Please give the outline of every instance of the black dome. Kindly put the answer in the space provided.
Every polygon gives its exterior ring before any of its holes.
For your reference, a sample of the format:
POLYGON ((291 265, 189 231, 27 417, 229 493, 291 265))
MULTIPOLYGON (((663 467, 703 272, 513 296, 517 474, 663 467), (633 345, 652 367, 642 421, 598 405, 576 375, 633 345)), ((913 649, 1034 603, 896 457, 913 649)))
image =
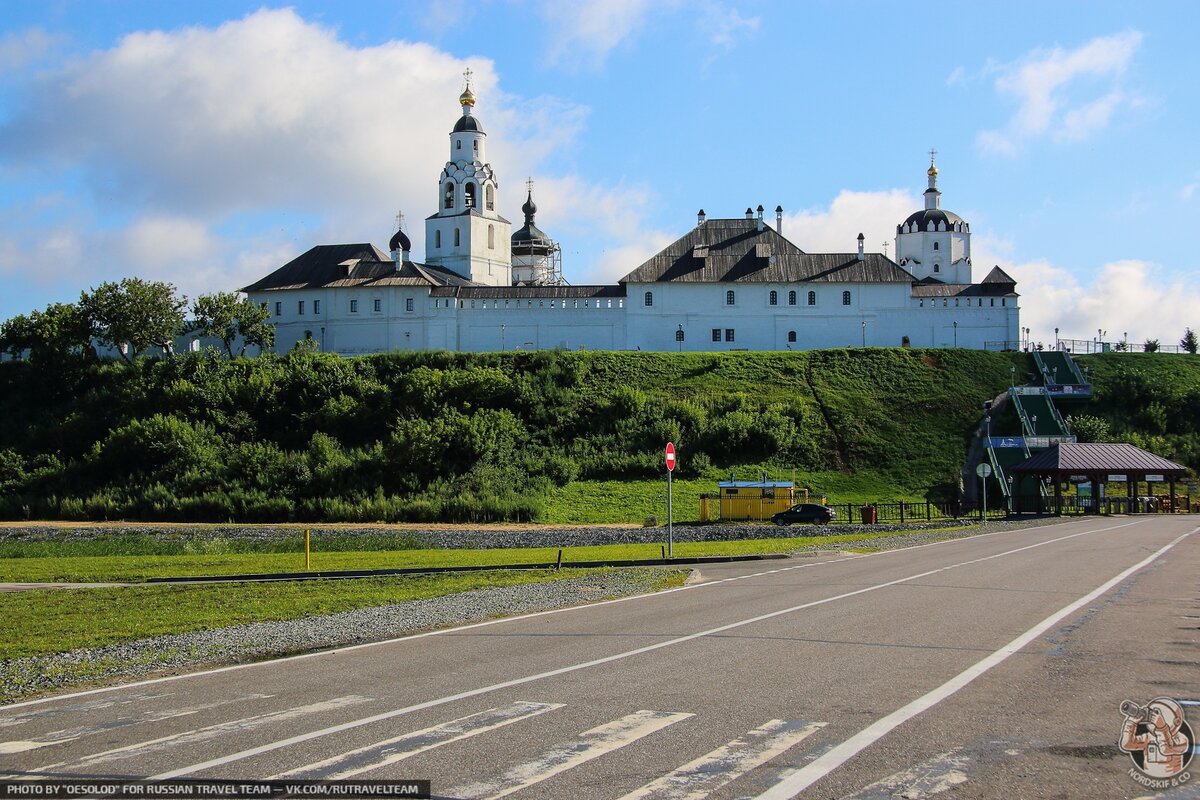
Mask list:
POLYGON ((403 232, 398 230, 393 236, 390 241, 389 248, 392 251, 400 250, 401 251, 411 251, 411 243, 409 239, 403 232))
POLYGON ((952 212, 948 212, 941 209, 926 209, 912 214, 902 223, 901 228, 906 229, 911 223, 916 231, 925 232, 929 230, 936 231, 939 223, 943 224, 946 230, 953 230, 955 225, 962 224, 965 231, 967 225, 962 218, 952 212))
POLYGON ((484 132, 478 121, 474 116, 468 115, 463 115, 456 123, 453 129, 453 133, 465 132, 470 131, 482 133, 484 132))

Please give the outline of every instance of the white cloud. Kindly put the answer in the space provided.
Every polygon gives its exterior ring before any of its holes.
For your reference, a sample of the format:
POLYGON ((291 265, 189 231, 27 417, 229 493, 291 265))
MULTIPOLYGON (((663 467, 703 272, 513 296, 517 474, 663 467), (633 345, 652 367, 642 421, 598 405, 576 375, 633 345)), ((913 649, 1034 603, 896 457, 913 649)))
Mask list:
POLYGON ((883 242, 888 242, 888 253, 894 256, 895 228, 915 210, 924 206, 917 197, 904 190, 893 189, 882 191, 857 192, 843 189, 826 209, 813 209, 784 215, 783 235, 806 252, 857 252, 857 235, 863 232, 865 249, 869 252, 883 252, 883 242))
POLYGON ((17 70, 42 59, 50 54, 53 49, 62 45, 64 41, 63 37, 52 35, 38 27, 20 32, 11 32, 0 38, 0 70, 7 71, 17 70))
MULTIPOLYGON (((422 218, 436 207, 438 174, 449 153, 449 132, 457 116, 464 67, 471 66, 479 118, 490 135, 488 158, 498 169, 501 214, 519 221, 525 176, 545 177, 539 165, 572 141, 587 119, 587 109, 549 97, 527 99, 505 94, 490 60, 455 58, 429 45, 393 41, 370 47, 348 45, 333 30, 305 20, 289 10, 263 10, 220 26, 132 33, 112 47, 41 74, 30 88, 31 105, 0 124, 0 166, 15 165, 44 188, 47 199, 81 173, 91 194, 70 199, 68 208, 39 209, 33 201, 0 217, 0 277, 52 285, 74 282, 80 290, 127 274, 172 281, 189 295, 244 286, 314 245, 327 242, 388 241, 397 209, 404 209, 416 257, 424 251, 422 218)), ((656 242, 630 211, 647 203, 643 188, 593 186, 580 179, 556 179, 566 190, 562 206, 548 193, 548 220, 583 213, 608 239, 606 281, 638 253, 638 242, 656 242)), ((0 317, 24 311, 0 300, 0 317)))
POLYGON ((736 8, 729 8, 714 4, 708 4, 701 16, 698 24, 708 37, 710 43, 724 51, 732 49, 740 39, 752 36, 758 31, 761 23, 761 17, 743 17, 736 8))
POLYGON ((550 29, 549 35, 553 43, 547 53, 550 64, 572 67, 599 68, 612 50, 634 35, 643 25, 650 13, 675 5, 674 2, 652 2, 648 0, 551 0, 542 5, 542 13, 550 29))
POLYGON ((980 133, 976 141, 984 151, 1006 154, 1016 153, 1016 144, 1047 134, 1059 141, 1071 142, 1085 139, 1107 126, 1118 109, 1135 106, 1141 100, 1120 89, 1119 82, 1142 43, 1143 35, 1136 30, 1097 38, 1074 50, 1055 49, 1033 51, 1017 62, 993 67, 999 74, 995 81, 995 91, 1016 101, 1016 111, 1002 130, 988 130, 980 133))

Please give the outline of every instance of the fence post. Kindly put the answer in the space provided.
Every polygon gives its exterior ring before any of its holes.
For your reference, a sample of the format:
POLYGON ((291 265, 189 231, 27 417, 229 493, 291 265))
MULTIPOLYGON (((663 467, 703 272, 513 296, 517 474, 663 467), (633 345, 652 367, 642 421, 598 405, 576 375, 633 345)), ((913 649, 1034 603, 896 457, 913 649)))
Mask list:
POLYGON ((931 501, 927 498, 926 505, 926 521, 931 521, 932 517, 931 516, 931 501))
POLYGON ((905 519, 905 502, 901 501, 899 505, 900 511, 900 523, 904 525, 905 519))

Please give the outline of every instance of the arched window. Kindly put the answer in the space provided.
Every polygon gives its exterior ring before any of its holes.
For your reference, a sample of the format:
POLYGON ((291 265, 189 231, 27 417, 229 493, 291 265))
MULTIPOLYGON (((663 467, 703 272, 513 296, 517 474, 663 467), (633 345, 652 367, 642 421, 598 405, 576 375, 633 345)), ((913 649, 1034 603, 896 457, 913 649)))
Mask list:
POLYGON ((446 182, 444 189, 444 209, 452 209, 454 205, 454 187, 452 183, 446 182))
POLYGON ((732 290, 728 290, 726 293, 726 304, 731 306, 735 304, 735 292, 732 290))
POLYGON ((653 306, 653 292, 647 291, 644 296, 644 304, 647 308, 653 306))
POLYGON ((476 207, 476 186, 473 182, 468 182, 465 187, 465 204, 468 209, 476 207))
POLYGON ((486 206, 487 210, 494 210, 494 204, 495 200, 494 195, 494 187, 489 184, 486 188, 486 206))
POLYGON ((790 290, 788 296, 788 304, 791 306, 795 306, 797 303, 797 294, 795 290, 790 290))
POLYGON ((940 248, 939 247, 939 242, 934 242, 933 245, 933 250, 937 252, 940 248))
POLYGON ((769 294, 769 305, 774 306, 778 304, 778 291, 772 290, 769 294))
POLYGON ((454 246, 457 247, 461 245, 460 229, 456 228, 454 230, 454 246))
POLYGON ((479 152, 479 140, 475 139, 477 140, 473 140, 473 151, 476 156, 479 152))
POLYGON ((816 306, 816 295, 815 291, 809 291, 807 295, 807 304, 810 306, 816 306))
POLYGON ((495 245, 495 233, 493 225, 489 224, 488 229, 488 245, 489 249, 494 249, 495 245))
POLYGON ((935 262, 934 266, 934 270, 932 270, 936 273, 940 273, 940 264, 935 262))
POLYGON ((456 142, 456 150, 461 150, 461 146, 462 142, 463 141, 459 140, 457 141, 456 142))
POLYGON ((851 295, 850 291, 843 291, 842 296, 842 304, 847 306, 851 304, 851 295))
POLYGON ((796 343, 797 339, 796 331, 788 331, 787 338, 788 343, 796 343))
POLYGON ((435 233, 435 248, 440 249, 442 245, 441 240, 441 230, 437 230, 435 233))

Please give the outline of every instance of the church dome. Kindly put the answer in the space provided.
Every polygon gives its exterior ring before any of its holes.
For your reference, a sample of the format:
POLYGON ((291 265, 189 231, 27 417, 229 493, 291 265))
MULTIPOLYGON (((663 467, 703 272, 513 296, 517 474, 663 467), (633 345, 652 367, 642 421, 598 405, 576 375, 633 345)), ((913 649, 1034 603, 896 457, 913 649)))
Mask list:
POLYGON ((411 243, 409 239, 402 231, 398 230, 391 238, 389 246, 390 251, 411 251, 411 243))
POLYGON ((953 230, 957 224, 962 224, 965 230, 966 222, 956 214, 938 208, 921 210, 910 215, 902 224, 901 231, 905 232, 909 225, 913 226, 915 232, 937 231, 940 222, 945 230, 953 230))
POLYGON ((475 102, 475 96, 469 85, 467 87, 460 96, 460 105, 467 106, 474 106, 475 102))
POLYGON ((453 129, 452 133, 471 132, 477 132, 482 133, 484 132, 476 117, 469 115, 463 115, 456 123, 453 129))

